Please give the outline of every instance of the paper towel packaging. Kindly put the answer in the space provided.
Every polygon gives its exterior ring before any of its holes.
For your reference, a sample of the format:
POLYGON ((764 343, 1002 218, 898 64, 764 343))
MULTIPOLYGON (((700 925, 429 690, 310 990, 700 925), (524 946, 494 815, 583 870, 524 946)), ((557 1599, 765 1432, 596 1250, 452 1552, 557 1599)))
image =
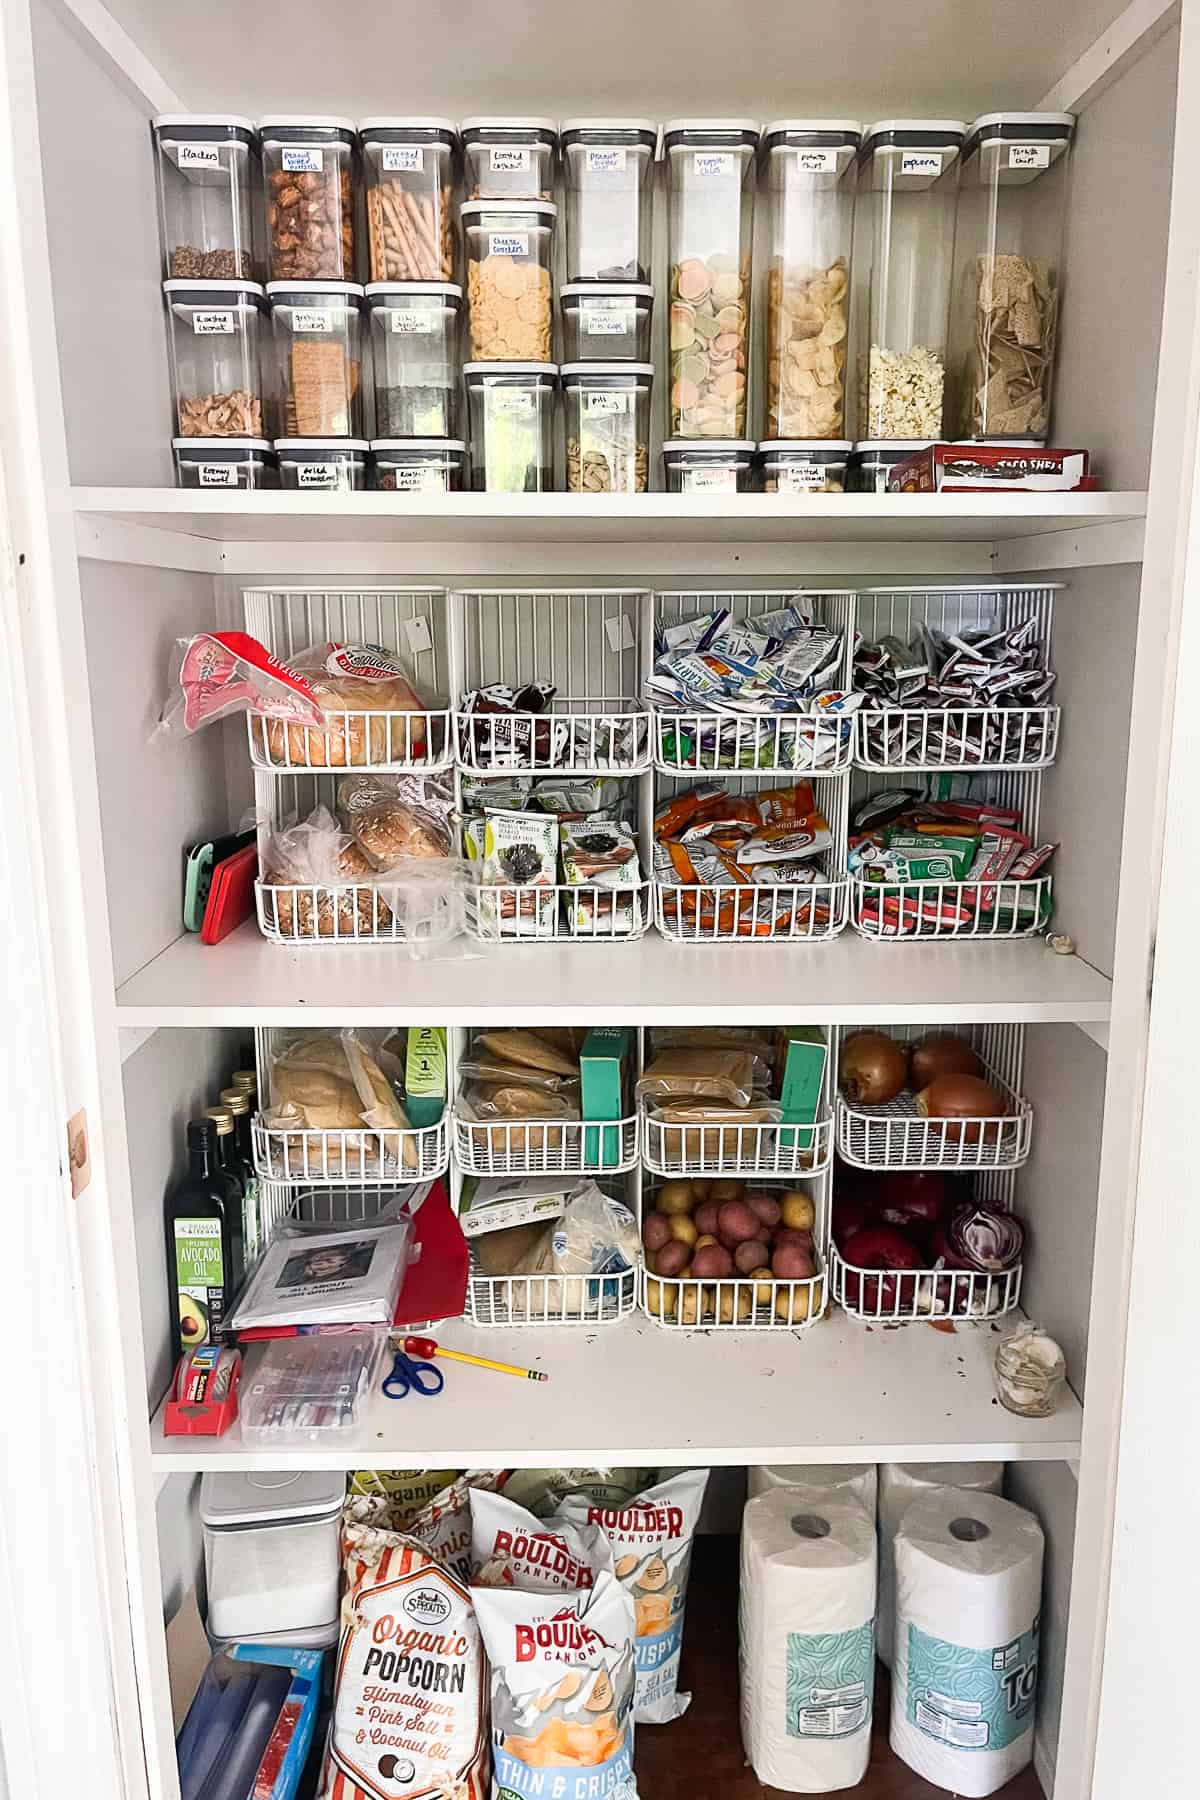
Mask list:
POLYGON ((872 1517, 850 1493, 821 1495, 781 1487, 769 1490, 747 1504, 743 1518, 739 1620, 741 1722, 744 1750, 760 1782, 796 1793, 824 1793, 856 1785, 863 1778, 869 1761, 874 1670, 874 1614, 876 1583, 876 1538, 872 1517))
POLYGON ((932 1490, 908 1506, 895 1537, 897 1606, 890 1731, 892 1750, 921 1777, 970 1800, 990 1795, 1014 1777, 1032 1758, 1038 1671, 1043 1534, 1037 1519, 1024 1509, 991 1494, 945 1488, 932 1490))
POLYGON ((879 1588, 877 1618, 877 1653, 886 1666, 892 1666, 895 1613, 895 1570, 893 1543, 896 1530, 907 1509, 915 1500, 934 1488, 945 1486, 966 1490, 999 1493, 1002 1485, 1004 1465, 999 1462, 964 1462, 959 1463, 903 1464, 879 1464, 878 1500, 879 1556, 879 1588))
POLYGON ((861 1502, 873 1518, 876 1511, 876 1464, 861 1464, 751 1465, 748 1471, 748 1497, 753 1498, 775 1487, 801 1487, 827 1491, 837 1491, 842 1497, 847 1490, 861 1502))

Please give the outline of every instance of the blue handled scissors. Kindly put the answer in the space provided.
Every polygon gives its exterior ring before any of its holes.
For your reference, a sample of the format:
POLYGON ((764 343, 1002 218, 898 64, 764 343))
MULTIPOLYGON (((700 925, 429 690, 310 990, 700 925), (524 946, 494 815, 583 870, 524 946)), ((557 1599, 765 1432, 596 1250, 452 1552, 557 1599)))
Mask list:
POLYGON ((383 1394, 390 1399, 400 1399, 413 1392, 423 1397, 434 1397, 442 1392, 445 1382, 444 1374, 431 1362, 411 1359, 402 1349, 396 1349, 391 1370, 382 1383, 383 1394))

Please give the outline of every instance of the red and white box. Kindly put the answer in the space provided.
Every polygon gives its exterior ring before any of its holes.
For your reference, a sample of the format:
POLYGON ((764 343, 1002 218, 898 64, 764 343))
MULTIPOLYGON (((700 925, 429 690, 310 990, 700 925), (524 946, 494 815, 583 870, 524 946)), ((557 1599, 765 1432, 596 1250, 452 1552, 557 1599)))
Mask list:
POLYGON ((965 492, 1063 492, 1095 489, 1097 482, 1090 474, 1087 450, 1039 448, 994 444, 933 443, 925 446, 889 471, 888 491, 906 493, 965 492))

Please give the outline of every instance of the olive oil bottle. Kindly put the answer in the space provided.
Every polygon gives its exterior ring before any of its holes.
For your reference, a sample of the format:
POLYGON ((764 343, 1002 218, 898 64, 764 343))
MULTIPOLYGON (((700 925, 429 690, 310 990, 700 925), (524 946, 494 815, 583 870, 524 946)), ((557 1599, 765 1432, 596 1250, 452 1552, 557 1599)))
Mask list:
POLYGON ((235 1288, 234 1244, 230 1221, 230 1190, 220 1163, 216 1122, 203 1117, 187 1125, 188 1168, 184 1176, 168 1190, 165 1202, 165 1226, 172 1337, 175 1358, 217 1337, 235 1288))

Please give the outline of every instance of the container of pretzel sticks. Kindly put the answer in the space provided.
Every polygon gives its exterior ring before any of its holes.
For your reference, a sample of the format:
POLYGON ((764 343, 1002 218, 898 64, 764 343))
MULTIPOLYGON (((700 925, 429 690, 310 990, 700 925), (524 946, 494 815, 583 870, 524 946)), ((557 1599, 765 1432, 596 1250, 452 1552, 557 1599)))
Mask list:
POLYGON ((432 118, 369 118, 360 125, 365 180, 370 282, 445 282, 454 280, 456 247, 452 216, 454 173, 459 141, 454 122, 432 118))

